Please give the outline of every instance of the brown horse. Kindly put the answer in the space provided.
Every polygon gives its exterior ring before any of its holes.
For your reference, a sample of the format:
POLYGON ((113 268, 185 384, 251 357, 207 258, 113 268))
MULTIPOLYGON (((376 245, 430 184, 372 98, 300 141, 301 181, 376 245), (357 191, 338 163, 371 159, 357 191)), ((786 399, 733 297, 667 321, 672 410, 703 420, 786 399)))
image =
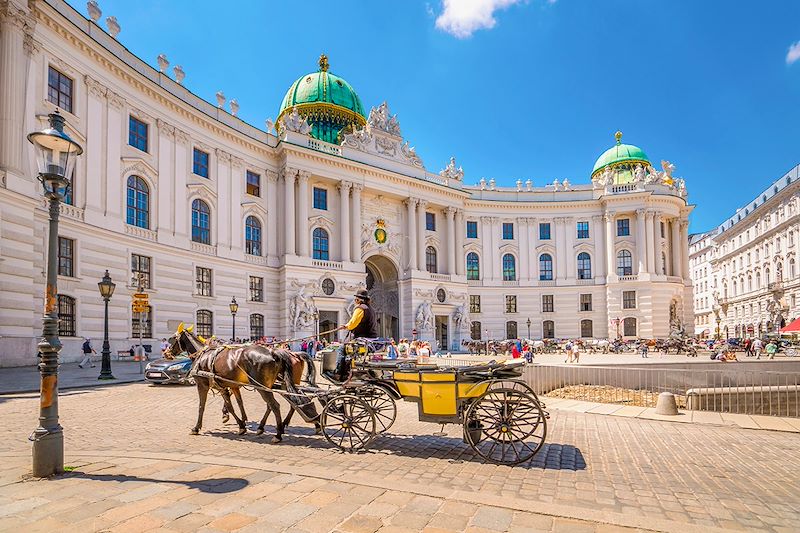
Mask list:
POLYGON ((270 412, 274 413, 276 420, 276 435, 272 438, 273 443, 281 442, 285 426, 280 414, 280 407, 272 391, 263 389, 272 389, 280 376, 285 388, 291 392, 296 392, 295 385, 299 383, 305 361, 288 350, 282 349, 273 349, 267 346, 257 344, 213 347, 206 346, 196 335, 180 326, 178 332, 169 339, 165 357, 170 358, 179 353, 184 352, 194 361, 192 373, 195 380, 199 396, 199 406, 197 424, 191 429, 191 434, 198 435, 201 428, 206 401, 209 390, 213 389, 221 392, 227 410, 234 418, 239 426, 239 435, 246 434, 246 417, 239 389, 243 386, 254 385, 266 403, 267 407, 256 434, 262 434, 270 412), (231 404, 231 393, 236 397, 242 412, 242 418, 238 417, 231 404), (206 373, 214 376, 202 375, 206 373))

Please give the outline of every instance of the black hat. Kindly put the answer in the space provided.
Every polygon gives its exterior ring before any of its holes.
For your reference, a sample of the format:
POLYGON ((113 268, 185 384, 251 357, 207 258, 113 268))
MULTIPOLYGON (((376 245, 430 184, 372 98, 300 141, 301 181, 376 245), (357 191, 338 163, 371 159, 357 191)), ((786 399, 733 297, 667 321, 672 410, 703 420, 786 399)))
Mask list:
POLYGON ((366 301, 370 300, 370 297, 368 291, 364 289, 359 289, 354 296, 359 299, 366 301))

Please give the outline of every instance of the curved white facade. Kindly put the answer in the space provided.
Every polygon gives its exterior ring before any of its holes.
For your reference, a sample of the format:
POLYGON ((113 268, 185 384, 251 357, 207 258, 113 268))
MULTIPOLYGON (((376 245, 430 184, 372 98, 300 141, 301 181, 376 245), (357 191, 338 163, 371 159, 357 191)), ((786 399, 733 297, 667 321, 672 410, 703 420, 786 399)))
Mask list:
POLYGON ((106 268, 118 285, 111 301, 110 322, 113 350, 132 345, 132 255, 148 258, 153 337, 166 337, 179 321, 194 323, 200 310, 218 337, 231 337, 230 299, 238 298, 237 337, 249 337, 251 315, 255 333, 284 338, 308 335, 346 320, 351 297, 360 285, 370 284, 385 334, 431 339, 447 350, 473 335, 503 339, 515 329, 518 337, 535 337, 608 337, 626 333, 644 337, 665 337, 671 323, 693 324, 692 289, 688 265, 688 213, 685 189, 642 181, 621 185, 583 184, 536 187, 519 181, 514 188, 495 187, 492 182, 467 187, 457 165, 434 165, 442 172, 430 172, 401 136, 399 125, 385 105, 372 109, 368 129, 348 137, 341 147, 305 136, 302 120, 285 119, 280 136, 254 128, 225 110, 195 96, 166 74, 149 67, 96 25, 59 0, 37 1, 34 12, 19 0, 0 1, 0 350, 0 365, 32 363, 41 325, 47 215, 26 133, 43 128, 60 95, 48 85, 71 82, 70 111, 61 106, 70 134, 86 149, 76 168, 72 205, 62 205, 60 235, 72 242, 58 289, 74 306, 74 326, 64 341, 64 359, 76 358, 81 336, 102 337, 103 305, 96 286, 106 268), (192 204, 198 198, 209 207, 209 244, 192 241, 192 204), (146 194, 146 209, 128 213, 130 176, 146 194), (261 243, 248 254, 245 226, 250 216, 261 226, 261 243), (468 279, 466 257, 473 252, 480 259, 478 279, 468 279), (251 277, 263 279, 262 302, 250 290, 251 277), (321 250, 318 228, 328 233, 327 260, 321 250), (630 272, 618 268, 618 255, 630 254, 630 272), (436 272, 428 272, 429 246, 436 251, 436 272), (208 155, 206 164, 195 165, 195 149, 208 155), (248 187, 248 172, 259 177, 258 190, 248 187), (543 253, 552 257, 552 280, 549 275, 543 253))

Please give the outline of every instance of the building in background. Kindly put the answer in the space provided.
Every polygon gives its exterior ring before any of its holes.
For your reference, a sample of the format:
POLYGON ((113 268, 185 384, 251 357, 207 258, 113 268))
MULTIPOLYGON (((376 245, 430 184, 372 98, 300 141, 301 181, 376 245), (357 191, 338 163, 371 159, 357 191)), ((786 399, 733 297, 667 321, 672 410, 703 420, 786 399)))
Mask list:
POLYGON ((194 323, 200 335, 232 336, 231 297, 239 302, 236 337, 300 337, 330 330, 347 320, 357 288, 369 289, 383 336, 430 339, 440 349, 454 350, 466 339, 533 337, 665 337, 694 323, 688 247, 688 206, 684 181, 672 177, 673 166, 666 162, 656 171, 641 148, 622 143, 621 133, 579 184, 560 179, 548 184, 519 180, 511 187, 497 187, 493 179, 469 186, 455 159, 427 166, 403 136, 398 119, 384 102, 367 113, 354 88, 332 72, 327 57, 321 57, 317 68, 292 82, 267 132, 237 119, 238 103, 219 92, 214 106, 182 86, 184 71, 159 55, 157 71, 117 42, 118 22, 101 29, 96 5, 88 20, 61 0, 5 0, 0 15, 0 257, 0 365, 33 364, 42 306, 47 215, 25 134, 43 128, 48 114, 58 109, 66 118, 70 134, 86 148, 74 172, 69 200, 62 206, 59 242, 59 314, 65 360, 77 358, 82 337, 99 337, 103 327, 103 305, 96 286, 106 268, 118 285, 109 307, 113 349, 127 349, 140 330, 148 340, 169 336, 180 322, 194 323), (151 307, 141 323, 130 307, 134 276, 143 276, 151 307))
POLYGON ((800 245, 800 203, 800 166, 793 168, 771 184, 760 194, 712 231, 692 236, 690 240, 690 268, 695 294, 695 333, 714 332, 719 323, 721 337, 743 338, 777 333, 779 329, 799 316, 800 275, 797 256, 800 245))

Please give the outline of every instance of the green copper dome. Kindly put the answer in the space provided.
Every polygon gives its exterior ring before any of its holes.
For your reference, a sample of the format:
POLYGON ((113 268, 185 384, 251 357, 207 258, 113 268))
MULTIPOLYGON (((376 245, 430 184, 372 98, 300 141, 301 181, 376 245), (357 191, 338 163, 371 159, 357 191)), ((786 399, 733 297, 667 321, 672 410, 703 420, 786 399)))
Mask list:
POLYGON ((311 135, 316 138, 328 142, 339 143, 339 134, 344 128, 363 127, 366 123, 364 109, 359 96, 347 81, 329 72, 328 58, 323 53, 320 57, 318 71, 302 76, 292 84, 283 99, 278 118, 278 124, 285 114, 291 113, 294 108, 308 121, 312 128, 311 135))
POLYGON ((592 172, 592 176, 602 171, 607 167, 623 167, 630 168, 638 163, 645 166, 650 165, 650 161, 644 151, 637 146, 621 143, 622 134, 619 130, 615 135, 616 141, 616 145, 605 151, 596 161, 592 172))

